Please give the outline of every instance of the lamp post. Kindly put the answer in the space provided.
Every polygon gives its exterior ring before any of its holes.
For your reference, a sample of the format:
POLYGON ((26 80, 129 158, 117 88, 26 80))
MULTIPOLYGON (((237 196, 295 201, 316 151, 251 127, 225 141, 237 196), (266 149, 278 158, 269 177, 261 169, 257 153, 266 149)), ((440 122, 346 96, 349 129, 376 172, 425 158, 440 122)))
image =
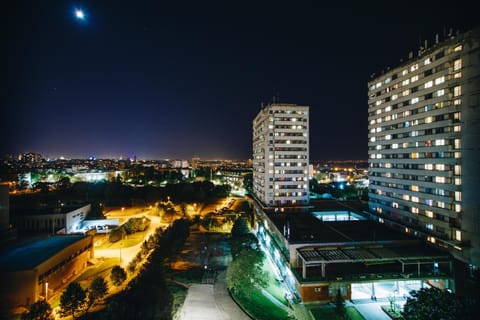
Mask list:
POLYGON ((49 302, 48 301, 48 282, 46 282, 45 285, 45 301, 49 302))

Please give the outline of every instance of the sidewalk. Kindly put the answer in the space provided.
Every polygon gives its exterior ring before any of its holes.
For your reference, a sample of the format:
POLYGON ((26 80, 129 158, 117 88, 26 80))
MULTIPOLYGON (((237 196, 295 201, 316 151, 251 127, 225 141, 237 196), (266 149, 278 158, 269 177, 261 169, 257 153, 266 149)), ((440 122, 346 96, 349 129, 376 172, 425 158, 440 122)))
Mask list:
POLYGON ((216 303, 218 308, 222 311, 225 316, 224 320, 225 319, 236 320, 251 319, 236 303, 229 294, 226 283, 226 271, 221 271, 218 275, 214 287, 214 294, 216 303))

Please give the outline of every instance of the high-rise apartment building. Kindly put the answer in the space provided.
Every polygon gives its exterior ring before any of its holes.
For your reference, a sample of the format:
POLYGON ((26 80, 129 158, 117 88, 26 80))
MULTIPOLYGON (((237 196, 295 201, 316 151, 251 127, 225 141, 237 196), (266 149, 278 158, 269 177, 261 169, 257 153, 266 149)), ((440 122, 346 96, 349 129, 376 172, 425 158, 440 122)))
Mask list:
POLYGON ((308 205, 309 199, 309 185, 308 176, 309 154, 309 107, 292 104, 273 103, 262 108, 253 121, 253 192, 257 199, 266 207, 278 207, 282 208, 308 205))
POLYGON ((370 185, 369 202, 370 209, 377 214, 380 220, 449 250, 457 258, 476 267, 480 265, 480 74, 480 28, 461 34, 451 35, 439 42, 428 48, 422 48, 415 57, 411 54, 408 60, 368 82, 369 174, 370 185))

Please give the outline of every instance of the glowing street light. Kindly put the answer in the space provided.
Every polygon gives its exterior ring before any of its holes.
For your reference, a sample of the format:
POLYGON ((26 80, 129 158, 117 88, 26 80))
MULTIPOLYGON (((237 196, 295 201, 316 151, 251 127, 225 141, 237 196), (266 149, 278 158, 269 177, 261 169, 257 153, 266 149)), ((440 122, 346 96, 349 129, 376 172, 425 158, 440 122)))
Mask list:
POLYGON ((84 20, 85 18, 85 12, 84 14, 83 10, 79 9, 75 9, 75 17, 80 20, 84 20))

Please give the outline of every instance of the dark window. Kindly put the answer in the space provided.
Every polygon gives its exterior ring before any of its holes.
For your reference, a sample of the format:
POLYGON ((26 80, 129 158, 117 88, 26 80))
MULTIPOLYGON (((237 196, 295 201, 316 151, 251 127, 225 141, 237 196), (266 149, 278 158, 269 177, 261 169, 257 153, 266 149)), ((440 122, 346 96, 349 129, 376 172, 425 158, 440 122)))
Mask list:
POLYGON ((437 60, 443 57, 444 57, 444 51, 442 51, 440 52, 435 55, 435 59, 437 60))
POLYGON ((428 93, 430 94, 426 94, 424 99, 426 100, 434 98, 433 97, 433 93, 428 93))
POLYGON ((413 87, 411 88, 411 92, 413 93, 418 91, 418 86, 413 87))
POLYGON ((429 69, 424 72, 424 76, 426 77, 430 75, 432 75, 433 72, 432 69, 429 69))
POLYGON ((397 74, 393 74, 392 76, 392 80, 394 80, 398 78, 397 74))

